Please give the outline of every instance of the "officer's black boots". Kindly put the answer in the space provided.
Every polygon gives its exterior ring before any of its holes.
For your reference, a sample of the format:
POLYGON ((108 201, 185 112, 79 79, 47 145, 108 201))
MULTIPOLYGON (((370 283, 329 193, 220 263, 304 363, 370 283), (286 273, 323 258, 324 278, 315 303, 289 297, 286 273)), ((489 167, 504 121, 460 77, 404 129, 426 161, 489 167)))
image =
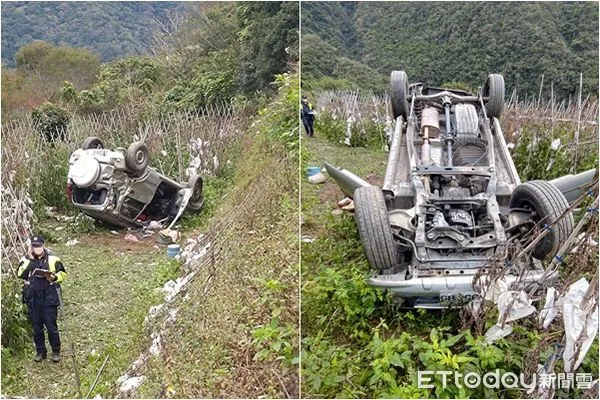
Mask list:
POLYGON ((51 361, 55 363, 58 363, 60 360, 60 353, 58 352, 53 352, 51 357, 51 361))
POLYGON ((47 356, 45 353, 40 354, 39 352, 34 358, 35 363, 36 362, 40 362, 48 357, 47 356))

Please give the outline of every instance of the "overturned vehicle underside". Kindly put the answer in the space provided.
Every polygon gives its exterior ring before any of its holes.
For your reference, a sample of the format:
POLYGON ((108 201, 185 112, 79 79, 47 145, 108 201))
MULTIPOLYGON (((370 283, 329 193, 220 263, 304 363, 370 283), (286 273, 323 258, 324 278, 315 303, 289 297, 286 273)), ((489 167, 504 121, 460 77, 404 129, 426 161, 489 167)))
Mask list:
POLYGON ((90 137, 76 150, 70 156, 67 183, 67 194, 72 204, 89 216, 115 227, 132 228, 144 227, 154 221, 172 226, 185 211, 197 211, 201 209, 204 201, 202 177, 192 173, 187 183, 179 183, 149 166, 149 156, 147 147, 141 142, 134 142, 126 149, 107 150, 100 139, 96 137, 90 137))
POLYGON ((391 97, 395 128, 389 143, 390 151, 382 188, 370 185, 348 171, 325 165, 328 171, 345 193, 354 199, 357 224, 366 255, 376 274, 370 280, 371 285, 393 291, 408 307, 437 308, 461 304, 478 296, 473 279, 486 274, 495 266, 503 266, 508 284, 522 288, 541 279, 551 280, 557 276, 544 276, 541 261, 553 257, 573 229, 573 218, 569 202, 575 199, 579 185, 592 180, 595 170, 552 182, 542 181, 521 182, 508 150, 498 120, 504 107, 504 81, 502 75, 490 74, 477 96, 463 91, 429 87, 419 84, 409 85, 404 71, 394 71, 391 75, 391 97))

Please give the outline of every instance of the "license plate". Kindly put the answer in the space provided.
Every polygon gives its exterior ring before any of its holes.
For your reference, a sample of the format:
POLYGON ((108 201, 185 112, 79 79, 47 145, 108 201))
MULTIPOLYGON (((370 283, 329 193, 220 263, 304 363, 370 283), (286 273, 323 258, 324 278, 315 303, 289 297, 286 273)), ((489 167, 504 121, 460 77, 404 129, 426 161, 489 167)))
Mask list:
POLYGON ((440 294, 440 302, 469 302, 477 299, 480 298, 480 295, 476 293, 449 293, 445 294, 440 294))
POLYGON ((103 149, 93 149, 92 154, 95 156, 102 157, 106 157, 107 155, 107 150, 103 149))

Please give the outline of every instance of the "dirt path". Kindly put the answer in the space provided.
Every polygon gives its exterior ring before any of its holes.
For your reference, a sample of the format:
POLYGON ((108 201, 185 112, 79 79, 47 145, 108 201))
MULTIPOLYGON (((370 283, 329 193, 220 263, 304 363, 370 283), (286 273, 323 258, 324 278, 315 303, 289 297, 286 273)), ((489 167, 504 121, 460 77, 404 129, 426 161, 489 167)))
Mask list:
POLYGON ((34 354, 33 341, 25 355, 15 362, 23 366, 23 380, 3 385, 2 391, 4 395, 50 398, 78 397, 75 371, 78 371, 81 384, 81 396, 86 396, 106 356, 110 358, 91 397, 99 393, 104 397, 110 395, 114 383, 136 356, 145 340, 143 321, 148 309, 162 298, 160 288, 169 274, 168 269, 173 265, 168 263, 164 249, 155 247, 154 237, 148 237, 137 243, 124 241, 125 232, 120 232, 116 235, 104 231, 91 235, 78 237, 79 243, 66 247, 64 238, 58 243, 52 243, 48 245, 64 262, 68 275, 63 287, 64 306, 59 315, 59 326, 63 348, 61 364, 54 364, 47 360, 41 363, 30 361, 34 354))

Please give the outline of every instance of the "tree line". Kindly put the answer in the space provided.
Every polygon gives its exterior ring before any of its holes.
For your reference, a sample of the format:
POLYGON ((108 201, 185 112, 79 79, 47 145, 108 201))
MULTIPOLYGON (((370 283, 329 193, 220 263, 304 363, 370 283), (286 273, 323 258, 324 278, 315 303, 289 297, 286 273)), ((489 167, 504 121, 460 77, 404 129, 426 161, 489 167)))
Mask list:
POLYGON ((505 78, 508 92, 515 90, 522 95, 538 95, 542 74, 544 78, 544 94, 549 96, 551 83, 557 98, 567 98, 576 94, 579 87, 579 75, 583 73, 583 92, 598 95, 598 5, 592 2, 387 2, 380 3, 309 2, 302 5, 302 34, 303 84, 317 88, 334 84, 343 88, 356 87, 379 91, 387 90, 385 83, 391 70, 406 70, 410 80, 439 85, 449 82, 461 82, 471 87, 482 85, 488 73, 502 73, 505 78))
POLYGON ((197 111, 207 106, 254 97, 257 92, 270 92, 274 76, 294 68, 298 60, 298 4, 286 2, 224 2, 189 3, 185 13, 167 20, 152 32, 152 41, 147 55, 129 55, 103 64, 97 53, 85 48, 55 45, 44 41, 33 41, 20 48, 15 56, 15 68, 2 67, 2 105, 3 119, 16 118, 49 102, 72 113, 98 113, 128 104, 136 104, 137 108, 149 110, 158 115, 181 111, 197 111))

